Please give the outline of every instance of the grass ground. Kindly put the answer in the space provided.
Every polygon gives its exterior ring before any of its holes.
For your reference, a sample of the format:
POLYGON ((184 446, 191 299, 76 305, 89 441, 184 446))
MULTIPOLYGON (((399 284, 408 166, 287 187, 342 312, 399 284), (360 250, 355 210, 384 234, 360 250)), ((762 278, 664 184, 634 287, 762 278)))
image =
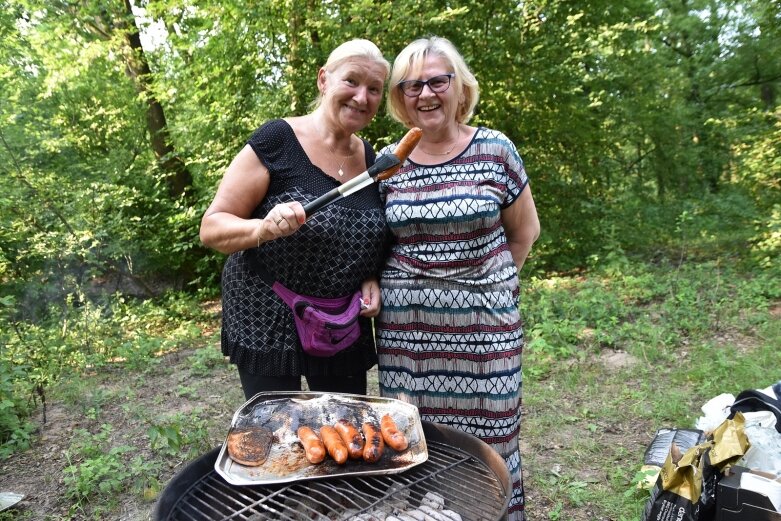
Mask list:
MULTIPOLYGON (((621 273, 583 275, 527 282, 522 301, 528 340, 524 363, 524 420, 521 439, 530 520, 637 520, 647 495, 633 488, 643 453, 658 427, 692 427, 702 404, 716 394, 764 387, 781 379, 781 305, 766 280, 740 276, 717 263, 672 269, 624 266, 621 273)), ((218 353, 219 309, 211 306, 203 335, 141 365, 111 364, 98 371, 64 379, 50 393, 45 424, 41 407, 34 416, 38 429, 32 448, 0 462, 0 490, 26 494, 15 510, 0 512, 0 520, 122 519, 146 520, 166 482, 187 462, 222 442, 234 411, 244 402, 235 371, 218 353)), ((376 393, 376 372, 370 373, 371 393, 376 393)))

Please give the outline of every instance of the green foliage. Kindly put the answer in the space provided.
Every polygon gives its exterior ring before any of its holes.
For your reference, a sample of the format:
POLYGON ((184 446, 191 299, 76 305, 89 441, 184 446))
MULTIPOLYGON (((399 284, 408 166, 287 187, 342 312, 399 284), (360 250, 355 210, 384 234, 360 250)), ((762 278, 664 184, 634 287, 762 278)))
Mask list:
POLYGON ((154 425, 147 430, 147 434, 150 439, 150 444, 152 449, 158 451, 170 456, 177 455, 180 451, 183 445, 183 437, 180 430, 180 426, 178 423, 174 425, 154 425))
POLYGON ((153 501, 158 497, 163 488, 163 486, 158 477, 161 472, 161 466, 160 462, 154 461, 147 461, 142 455, 135 455, 130 462, 131 478, 131 491, 146 501, 153 501))
MULTIPOLYGON (((4 459, 17 450, 29 448, 30 434, 33 428, 26 420, 32 409, 30 402, 25 399, 26 392, 19 392, 32 383, 28 380, 25 368, 7 362, 8 348, 0 346, 0 460, 4 459)), ((13 305, 14 301, 12 297, 0 299, 0 317, 4 316, 6 311, 13 305)))
POLYGON ((106 406, 115 400, 123 397, 120 392, 112 391, 100 386, 96 386, 81 378, 69 378, 64 381, 59 383, 54 389, 56 395, 67 407, 79 411, 81 415, 95 423, 101 423, 103 420, 103 412, 106 406))
MULTIPOLYGON (((780 54, 776 9, 756 0, 711 3, 700 0, 675 5, 651 0, 591 3, 588 9, 570 2, 522 3, 468 0, 447 6, 432 1, 368 2, 261 2, 248 18, 244 6, 234 2, 201 2, 195 7, 180 0, 141 1, 132 20, 121 3, 4 2, 1 36, 9 42, 2 68, 4 98, 13 101, 0 109, 3 164, 11 175, 2 176, 0 205, 13 223, 0 237, 0 265, 10 272, 6 280, 57 280, 62 270, 80 270, 82 278, 116 272, 136 276, 172 270, 189 289, 214 290, 223 256, 203 251, 197 240, 198 222, 225 168, 255 127, 267 119, 304 113, 316 94, 315 75, 332 48, 351 37, 366 37, 377 42, 390 59, 413 38, 437 33, 453 40, 479 78, 482 96, 473 122, 503 130, 518 145, 531 177, 543 224, 543 236, 535 248, 536 264, 546 270, 582 267, 613 224, 613 206, 628 204, 642 207, 653 198, 698 198, 707 193, 725 194, 737 186, 767 208, 778 202, 778 111, 779 65, 769 57, 780 54), (169 197, 166 178, 149 146, 145 96, 151 96, 165 111, 169 135, 194 178, 187 199, 169 197), (143 54, 152 71, 142 79, 126 75, 131 58, 126 37, 138 27, 146 43, 143 54)), ((363 134, 380 147, 401 135, 400 127, 383 114, 363 134)))
POLYGON ((650 491, 653 486, 653 482, 649 481, 658 477, 658 469, 648 469, 638 470, 631 479, 631 487, 625 491, 624 496, 628 498, 639 498, 644 501, 647 500, 650 495, 650 491))
POLYGON ((78 430, 70 448, 65 455, 69 465, 65 469, 64 483, 67 497, 74 501, 74 508, 79 508, 92 498, 97 497, 104 499, 109 499, 125 489, 125 481, 133 475, 123 460, 123 455, 133 450, 131 446, 110 447, 109 442, 109 436, 112 430, 109 425, 103 425, 100 432, 93 435, 84 430, 78 430))
POLYGON ((69 465, 64 470, 65 495, 72 501, 71 514, 82 509, 90 503, 96 516, 103 510, 110 510, 118 494, 129 490, 146 500, 153 500, 162 488, 158 478, 160 467, 160 462, 147 461, 140 455, 129 457, 137 450, 129 445, 113 445, 113 428, 105 423, 96 434, 91 434, 83 429, 77 430, 65 455, 69 465))
MULTIPOLYGON (((0 448, 0 460, 4 459, 16 452, 24 450, 30 447, 31 437, 34 427, 31 423, 26 420, 31 411, 28 404, 15 402, 5 397, 12 398, 16 395, 8 384, 11 379, 8 375, 0 374, 3 386, 0 390, 3 397, 0 401, 0 434, 2 441, 0 448)), ((0 371, 7 370, 7 366, 1 365, 0 371)), ((19 376, 14 376, 15 381, 19 376)))
POLYGON ((225 358, 222 354, 219 349, 211 346, 198 349, 189 357, 190 365, 190 371, 193 376, 205 376, 210 373, 213 368, 218 365, 225 364, 226 362, 225 358))
MULTIPOLYGON (((778 260, 781 256, 781 204, 775 204, 767 218, 763 220, 757 219, 756 234, 753 240, 752 254, 755 261, 760 267, 766 270, 770 278, 778 279, 781 275, 781 266, 778 260)), ((772 285, 768 288, 771 292, 775 288, 774 296, 779 297, 778 285, 772 285)))
POLYGON ((211 448, 209 436, 204 419, 199 418, 199 411, 195 411, 188 415, 178 414, 162 419, 157 423, 153 422, 147 430, 147 434, 150 440, 150 445, 153 450, 168 456, 179 458, 185 462, 205 452, 211 448))
MULTIPOLYGON (((0 343, 3 347, 0 364, 0 456, 27 446, 30 430, 27 420, 37 399, 45 400, 48 390, 62 378, 85 371, 98 369, 120 362, 129 370, 142 370, 160 362, 158 356, 181 347, 200 335, 198 323, 205 316, 191 297, 183 294, 170 294, 155 301, 138 301, 117 296, 91 300, 84 294, 69 297, 61 306, 49 306, 46 318, 34 323, 22 320, 15 301, 5 299, 6 306, 0 309, 0 343)), ((97 420, 101 404, 109 397, 103 392, 76 388, 72 391, 76 397, 91 396, 89 404, 84 406, 84 414, 97 420)))

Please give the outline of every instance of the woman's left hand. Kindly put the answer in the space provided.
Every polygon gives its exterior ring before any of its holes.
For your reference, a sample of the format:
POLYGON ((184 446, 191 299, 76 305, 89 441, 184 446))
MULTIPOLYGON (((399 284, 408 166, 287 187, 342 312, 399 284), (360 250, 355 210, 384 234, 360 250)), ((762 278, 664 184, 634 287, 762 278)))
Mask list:
POLYGON ((365 280, 362 284, 362 307, 360 315, 369 318, 375 317, 379 314, 381 303, 379 284, 375 278, 371 278, 365 280))

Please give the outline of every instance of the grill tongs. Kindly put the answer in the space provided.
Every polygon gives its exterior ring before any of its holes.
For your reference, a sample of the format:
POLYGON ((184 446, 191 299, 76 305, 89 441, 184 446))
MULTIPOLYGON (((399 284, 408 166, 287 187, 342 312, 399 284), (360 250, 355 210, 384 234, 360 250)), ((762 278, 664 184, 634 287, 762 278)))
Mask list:
POLYGON ((415 127, 408 131, 399 143, 393 153, 381 155, 374 164, 361 174, 305 205, 304 210, 307 217, 325 206, 342 197, 346 197, 379 180, 387 179, 398 172, 402 164, 417 145, 422 136, 422 130, 415 127))

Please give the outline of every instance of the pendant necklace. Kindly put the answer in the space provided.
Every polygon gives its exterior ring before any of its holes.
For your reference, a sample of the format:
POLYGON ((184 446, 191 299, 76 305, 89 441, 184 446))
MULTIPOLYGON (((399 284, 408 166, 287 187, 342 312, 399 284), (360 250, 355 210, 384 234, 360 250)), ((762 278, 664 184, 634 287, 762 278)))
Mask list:
POLYGON ((422 150, 427 154, 433 156, 446 156, 450 154, 458 143, 460 138, 460 126, 459 124, 457 131, 457 137, 450 148, 445 152, 437 153, 429 152, 425 150, 422 150))
MULTIPOLYGON (((339 177, 343 177, 344 173, 343 168, 342 168, 346 161, 352 157, 354 153, 350 153, 348 156, 344 156, 341 162, 338 167, 337 174, 338 172, 339 177)), ((333 148, 329 146, 329 149, 332 155, 336 158, 338 158, 338 157, 333 148)))

